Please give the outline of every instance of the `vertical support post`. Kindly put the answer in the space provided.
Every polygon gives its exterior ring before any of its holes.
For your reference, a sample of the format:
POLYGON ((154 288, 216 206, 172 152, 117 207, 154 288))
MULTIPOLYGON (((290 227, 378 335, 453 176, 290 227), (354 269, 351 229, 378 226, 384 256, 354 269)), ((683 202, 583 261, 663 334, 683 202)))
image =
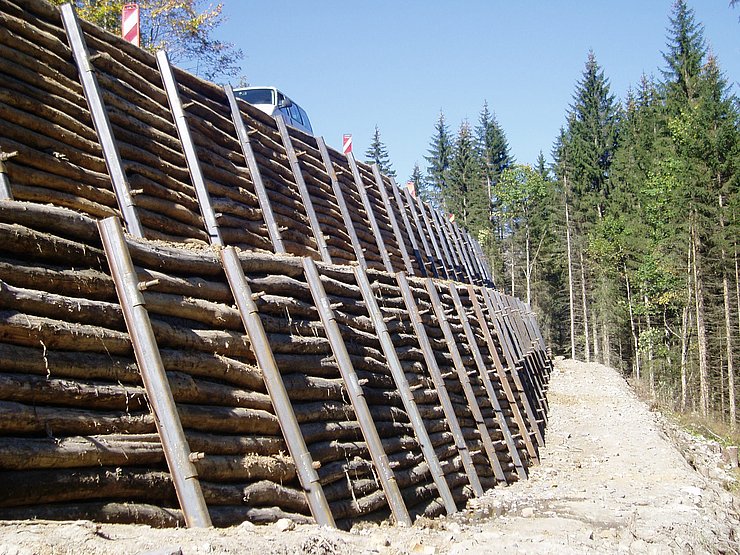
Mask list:
POLYGON ((17 153, 4 153, 0 152, 0 200, 13 200, 10 182, 7 176, 7 172, 5 164, 5 161, 17 153))
POLYGON ((483 276, 476 264, 474 258, 468 248, 467 242, 461 227, 453 223, 452 226, 456 236, 460 254, 467 268, 471 278, 471 283, 483 283, 483 276))
POLYGON ((220 251, 221 261, 252 348, 280 424, 289 452, 295 463, 299 480, 306 494, 311 512, 318 525, 336 526, 328 503, 300 428, 258 312, 258 308, 252 298, 252 294, 236 251, 233 247, 228 247, 220 251))
POLYGON ((479 431, 484 447, 495 476, 499 481, 507 483, 503 469, 498 458, 484 419, 473 390, 463 361, 457 346, 456 339, 446 316, 434 282, 431 278, 426 278, 425 282, 427 291, 430 297, 437 320, 443 333, 450 353, 452 357, 454 366, 475 422, 479 431))
POLYGON ((484 256, 481 250, 478 249, 479 245, 467 231, 462 230, 467 248, 471 258, 475 264, 484 283, 490 282, 490 277, 487 271, 483 258, 484 256))
POLYGON ((286 253, 279 227, 275 219, 269 197, 261 175, 260 169, 254 154, 249 136, 231 86, 227 83, 224 88, 230 107, 232 118, 240 145, 248 167, 257 198, 275 253, 282 254, 286 253))
POLYGON ((431 220, 436 231, 441 245, 444 256, 449 266, 448 277, 452 279, 459 280, 458 271, 458 266, 452 257, 447 243, 446 236, 439 222, 440 215, 438 213, 436 209, 430 207, 430 212, 431 220))
POLYGON ((98 222, 98 227, 135 354, 149 402, 152 408, 159 436, 181 508, 188 527, 211 527, 211 522, 198 479, 197 471, 190 459, 190 452, 166 375, 144 300, 122 230, 117 218, 113 217, 98 222))
POLYGON ((350 151, 346 156, 351 169, 356 186, 366 213, 382 259, 385 268, 388 273, 393 273, 394 270, 383 239, 371 204, 356 162, 354 156, 350 151))
POLYGON ((346 229, 349 235, 353 250, 360 267, 367 269, 367 264, 361 244, 357 235, 353 221, 343 193, 339 184, 335 170, 325 143, 323 137, 316 137, 317 146, 327 173, 330 179, 332 190, 335 196, 346 229))
POLYGON ((90 56, 73 5, 69 3, 61 6, 61 15, 67 36, 75 61, 85 97, 89 108, 93 123, 101 145, 106 165, 119 208, 126 226, 127 231, 132 235, 140 238, 144 236, 135 208, 135 203, 131 195, 128 181, 121 160, 117 145, 94 71, 90 61, 90 56))
POLYGON ((313 202, 305 182, 299 162, 288 130, 282 114, 278 114, 275 118, 277 125, 295 181, 298 188, 311 229, 323 263, 331 264, 332 262, 330 254, 314 208, 313 202))
MULTIPOLYGON (((424 249, 424 253, 429 261, 430 261, 433 277, 438 278, 439 274, 436 265, 435 257, 432 253, 429 246, 424 229, 418 213, 416 203, 408 189, 404 189, 404 194, 408 207, 412 214, 413 219, 424 249)), ((420 263, 423 269, 423 277, 425 277, 429 274, 425 271, 423 261, 420 263)))
POLYGON ((432 477, 448 514, 456 512, 457 508, 448 484, 417 405, 394 346, 393 341, 385 323, 367 275, 364 269, 355 266, 354 271, 357 284, 360 288, 365 305, 372 321, 395 384, 399 391, 405 409, 430 470, 432 477))
POLYGON ((449 283, 448 288, 456 308, 458 318, 462 325, 467 341, 480 376, 494 411, 500 429, 502 433, 518 475, 520 479, 526 479, 527 473, 521 459, 516 445, 510 431, 496 392, 483 359, 475 336, 470 325, 468 317, 454 283, 449 283))
POLYGON ((399 226, 393 210, 392 209, 389 196, 381 174, 377 164, 373 164, 372 169, 375 181, 381 196, 382 201, 389 218, 393 232, 397 242, 407 272, 413 274, 413 267, 399 226))
POLYGON ((182 145, 190 175, 195 189, 197 198, 205 225, 205 229, 209 236, 210 244, 217 246, 224 245, 211 203, 210 196, 205 181, 180 97, 176 80, 166 52, 162 50, 156 53, 156 59, 175 124, 182 145))
MULTIPOLYGON (((447 279, 453 276, 447 266, 441 252, 439 245, 424 204, 420 199, 415 199, 418 209, 421 214, 425 229, 430 239, 436 258, 439 262, 443 275, 437 277, 443 277, 447 279)), ((434 209, 430 208, 430 212, 434 209)))
POLYGON ((333 354, 346 387, 349 398, 355 413, 374 465, 378 473, 381 484, 392 513, 397 523, 411 525, 411 520, 389 461, 383 447, 357 376, 348 353, 338 325, 323 286, 315 263, 311 258, 303 257, 304 273, 333 354))
MULTIPOLYGON (((426 271, 421 253, 412 228, 401 197, 400 191, 393 177, 390 177, 391 187, 396 205, 401 215, 404 227, 411 243, 415 258, 419 267, 422 277, 426 277, 426 271)), ((415 272, 411 272, 411 276, 415 274, 415 272)))
POLYGON ((468 265, 466 258, 464 257, 464 253, 460 239, 457 233, 457 226, 446 218, 442 216, 442 222, 445 226, 447 231, 446 236, 450 244, 450 249, 456 262, 461 269, 461 275, 463 272, 468 275, 468 283, 475 283, 475 279, 472 267, 468 265))
MULTIPOLYGON (((485 304, 495 329, 497 335, 502 346, 502 350, 507 361, 507 365, 514 381, 515 385, 521 396, 529 422, 537 425, 534 428, 539 445, 544 445, 544 438, 536 415, 534 412, 535 408, 530 401, 529 397, 523 383, 513 356, 515 352, 514 348, 510 341, 508 333, 503 329, 499 314, 494 305, 494 298, 492 292, 486 288, 481 288, 485 304)), ((537 411, 545 422, 546 417, 540 407, 536 407, 537 411)))
POLYGON ((535 461, 539 460, 538 452, 531 439, 530 434, 534 433, 539 446, 543 444, 541 435, 530 405, 528 409, 529 401, 526 396, 520 397, 530 420, 528 428, 524 420, 517 400, 512 389, 500 358, 492 335, 478 299, 476 290, 474 286, 468 285, 468 291, 479 326, 483 332, 486 343, 500 382, 513 412, 516 421, 530 456, 535 461))
POLYGON ((401 291, 404 302, 416 334, 418 342, 423 354, 426 366, 430 374, 442 406, 448 426, 451 432, 469 482, 476 496, 483 496, 483 490, 456 414, 434 354, 434 350, 429 339, 407 279, 403 272, 396 274, 396 279, 401 291))

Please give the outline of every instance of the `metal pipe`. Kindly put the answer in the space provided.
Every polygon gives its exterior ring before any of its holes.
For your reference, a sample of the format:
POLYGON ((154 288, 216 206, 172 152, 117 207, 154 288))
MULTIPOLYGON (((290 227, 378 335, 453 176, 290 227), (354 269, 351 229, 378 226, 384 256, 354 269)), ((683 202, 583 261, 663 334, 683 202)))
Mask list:
POLYGON ((205 225, 205 229, 209 236, 210 244, 217 246, 224 245, 211 203, 210 197, 187 121, 178 90, 178 86, 166 52, 161 50, 156 53, 156 59, 180 141, 182 145, 191 179, 195 189, 198 202, 205 225))
POLYGON ((435 357, 434 351, 427 334, 414 297, 405 274, 401 272, 396 274, 396 279, 401 291, 404 302, 416 334, 418 342, 424 357, 425 363, 433 382, 450 430, 461 458, 469 482, 476 496, 483 496, 483 489, 471 457, 470 452, 455 412, 454 407, 447 391, 445 383, 435 357))
POLYGON ((281 138, 294 178, 296 184, 298 188, 311 229, 321 258, 324 263, 331 264, 332 260, 319 222, 314 207, 310 194, 306 185, 298 159, 291 139, 290 134, 282 114, 277 114, 275 118, 281 138))
POLYGON ((336 526, 312 459, 306 444, 263 326, 259 316, 258 308, 252 298, 252 292, 248 284, 236 250, 232 246, 219 251, 223 267, 258 365, 262 372, 263 378, 291 456, 295 463, 298 476, 306 495, 313 516, 318 525, 336 526))
POLYGON ((400 393, 403 404, 432 475, 435 484, 448 514, 458 511, 456 505, 421 415, 419 411, 399 359, 391 336, 386 325, 366 273, 362 268, 354 267, 356 282, 360 288, 366 308, 376 330, 379 341, 395 384, 400 393))
POLYGON ((369 452, 380 479, 382 488, 396 522, 400 524, 411 525, 411 520, 387 456, 384 450, 361 387, 325 291, 315 262, 310 257, 303 257, 304 273, 326 334, 339 370, 341 374, 349 397, 369 452))
POLYGON ((337 176, 326 145, 322 137, 316 137, 317 147, 319 151, 328 176, 329 176, 332 188, 334 194, 354 251, 357 261, 361 267, 367 268, 367 263, 365 259, 363 250, 354 225, 346 200, 339 184, 337 176))
POLYGON ((507 482, 503 469, 496 455, 495 449, 467 374, 465 366, 457 346, 456 340, 446 316, 434 282, 431 278, 426 278, 425 282, 427 291, 430 297, 437 320, 444 335, 448 350, 453 360, 454 366, 465 395, 468 404, 480 434, 487 455, 495 476, 500 481, 507 482))
POLYGON ((479 374, 495 414, 497 422, 502 433, 518 475, 520 479, 527 479, 527 471, 523 464, 505 417, 494 387, 483 359, 475 336, 455 284, 450 281, 448 288, 457 312, 458 318, 461 324, 479 374))
POLYGON ((188 527, 211 527, 211 522, 198 479, 197 471, 190 459, 190 452, 169 385, 143 297, 138 287, 138 279, 118 219, 112 217, 98 222, 98 227, 135 355, 150 405, 152 409, 164 452, 180 505, 188 527))
POLYGON ((376 185, 379 191, 385 209, 391 224, 392 230, 397 242, 406 270, 413 275, 413 267, 399 226, 394 212, 390 203, 390 199, 381 174, 378 165, 374 162, 372 169, 376 185))
POLYGON ((393 273, 394 269, 387 251, 371 204, 356 162, 354 156, 351 152, 346 154, 346 157, 350 166, 358 193, 360 197, 364 208, 382 260, 385 268, 388 273, 393 273))
POLYGON ((276 254, 282 254, 286 252, 282 239, 279 227, 275 219, 268 193, 264 184, 259 167, 254 154, 249 136, 231 86, 227 83, 224 88, 229 104, 234 125, 241 148, 249 169, 253 185, 274 250, 276 254))
POLYGON ((131 235, 141 238, 144 234, 136 212, 135 202, 131 194, 128 182, 117 145, 94 71, 90 61, 89 53, 75 12, 72 3, 68 3, 61 6, 61 14, 62 20, 78 71, 83 90, 90 112, 92 121, 102 149, 107 169, 120 211, 124 220, 127 230, 131 235))

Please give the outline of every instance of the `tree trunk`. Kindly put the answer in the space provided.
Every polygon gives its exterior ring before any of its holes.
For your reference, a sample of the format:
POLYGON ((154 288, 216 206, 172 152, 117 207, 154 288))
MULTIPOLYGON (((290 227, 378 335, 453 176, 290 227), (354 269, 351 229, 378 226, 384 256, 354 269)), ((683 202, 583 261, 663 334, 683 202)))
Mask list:
POLYGON ((598 327, 597 320, 595 312, 594 312, 591 319, 592 339, 593 350, 594 362, 603 362, 600 356, 599 344, 598 335, 598 327))
POLYGON ((693 292, 692 285, 692 251, 690 247, 687 251, 687 277, 686 281, 687 285, 688 299, 682 310, 681 352, 681 407, 682 411, 686 411, 688 399, 688 359, 690 343, 690 333, 691 315, 690 308, 692 301, 693 292))
POLYGON ((530 257, 530 237, 529 226, 527 223, 526 230, 525 248, 526 262, 526 276, 525 274, 526 282, 526 293, 527 303, 530 307, 532 302, 531 295, 531 275, 532 271, 530 257))
POLYGON ((590 363, 591 357, 591 352, 589 332, 588 306, 587 304, 585 266, 582 249, 579 253, 580 260, 581 282, 582 307, 583 309, 583 334, 585 343, 584 348, 585 361, 590 363))
POLYGON ((646 309, 645 314, 647 328, 648 344, 648 362, 649 382, 651 395, 654 399, 656 395, 655 390, 655 378, 653 357, 654 359, 653 350, 653 341, 651 320, 650 313, 650 303, 647 294, 643 297, 646 309))
POLYGON ((705 320, 705 311, 703 279, 699 253, 701 245, 695 222, 693 222, 691 230, 691 245, 694 263, 693 268, 697 336, 699 353, 700 402, 700 408, 703 416, 708 416, 709 410, 709 372, 708 349, 708 341, 705 320))
MULTIPOLYGON (((734 364, 733 355, 733 339, 731 317, 731 305, 729 287, 729 281, 726 263, 726 252, 723 246, 721 252, 721 259, 723 280, 723 290, 724 312, 726 339, 727 377, 729 412, 731 430, 734 431, 736 426, 736 409, 734 364)), ((723 199, 721 194, 719 195, 720 217, 720 225, 723 232, 725 227, 723 208, 723 199)))
POLYGON ((568 204, 566 197, 565 202, 566 234, 567 256, 568 266, 569 307, 570 327, 571 356, 572 360, 576 358, 575 327, 574 285, 573 278, 573 266, 570 225, 568 204))
POLYGON ((624 264, 625 279, 626 285, 628 306, 630 322, 630 329, 633 341, 634 349, 634 364, 633 368, 634 376, 639 380, 641 376, 640 360, 639 353, 639 337, 636 330, 632 299, 630 282, 626 264, 624 264))

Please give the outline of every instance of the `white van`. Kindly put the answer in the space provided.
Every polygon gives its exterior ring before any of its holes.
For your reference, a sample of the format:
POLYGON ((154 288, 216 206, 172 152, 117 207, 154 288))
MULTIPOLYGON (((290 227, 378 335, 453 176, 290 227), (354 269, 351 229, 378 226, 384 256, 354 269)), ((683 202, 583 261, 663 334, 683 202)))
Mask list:
POLYGON ((287 124, 299 129, 309 134, 313 134, 312 128, 308 117, 305 111, 280 91, 274 87, 247 87, 234 89, 235 96, 245 101, 271 116, 275 117, 278 113, 282 114, 287 124))

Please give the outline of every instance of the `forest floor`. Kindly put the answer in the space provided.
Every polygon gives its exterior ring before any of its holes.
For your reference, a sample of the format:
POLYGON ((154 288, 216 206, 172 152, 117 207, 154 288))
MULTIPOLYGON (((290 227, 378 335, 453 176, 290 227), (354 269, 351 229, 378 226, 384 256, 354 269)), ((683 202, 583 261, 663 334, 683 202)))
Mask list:
POLYGON ((722 461, 719 444, 687 433, 641 402, 616 370, 600 365, 561 359, 555 366, 549 390, 550 417, 540 465, 533 468, 528 480, 490 491, 456 515, 430 520, 421 518, 410 528, 365 524, 347 533, 311 525, 290 526, 245 524, 229 529, 193 530, 152 529, 146 526, 98 525, 86 521, 55 523, 46 521, 0 522, 0 555, 55 554, 128 554, 187 555, 220 553, 337 555, 341 554, 422 555, 497 553, 740 553, 740 499, 730 491, 738 492, 737 471, 722 461))

